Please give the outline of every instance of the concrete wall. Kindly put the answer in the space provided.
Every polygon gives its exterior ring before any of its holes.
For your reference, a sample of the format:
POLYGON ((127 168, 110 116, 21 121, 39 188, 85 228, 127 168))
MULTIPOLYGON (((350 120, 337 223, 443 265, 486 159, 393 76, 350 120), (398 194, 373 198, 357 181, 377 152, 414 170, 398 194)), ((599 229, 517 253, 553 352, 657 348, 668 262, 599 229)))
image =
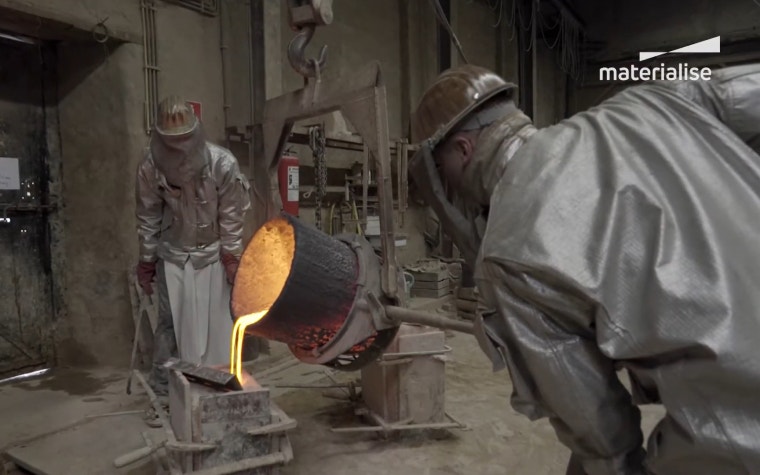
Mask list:
MULTIPOLYGON (((244 128, 248 124, 253 123, 253 114, 251 98, 250 43, 250 12, 247 0, 227 0, 221 3, 220 22, 221 34, 225 48, 224 59, 224 76, 227 95, 228 126, 244 128)), ((242 161, 247 161, 247 157, 237 157, 242 161)))
MULTIPOLYGON (((139 42, 141 38, 141 27, 139 7, 140 0, 0 0, 0 6, 18 12, 38 17, 37 28, 50 26, 45 23, 50 20, 63 23, 88 33, 101 21, 107 27, 111 37, 130 42, 139 42)), ((47 36, 42 32, 32 31, 24 32, 32 36, 47 36)))
MULTIPOLYGON (((190 100, 202 102, 202 118, 209 140, 219 143, 225 140, 220 33, 220 23, 219 18, 203 16, 192 10, 165 3, 160 3, 156 14, 159 72, 159 95, 177 94, 190 100)), ((229 71, 234 71, 234 65, 230 65, 229 71)))
POLYGON ((59 363, 125 363, 129 357, 129 347, 133 334, 130 303, 125 271, 135 264, 134 172, 146 139, 143 130, 143 114, 142 49, 139 45, 124 44, 116 48, 106 57, 102 46, 98 44, 72 43, 59 46, 59 112, 63 169, 64 234, 65 270, 64 274, 66 318, 60 322, 57 331, 59 363))

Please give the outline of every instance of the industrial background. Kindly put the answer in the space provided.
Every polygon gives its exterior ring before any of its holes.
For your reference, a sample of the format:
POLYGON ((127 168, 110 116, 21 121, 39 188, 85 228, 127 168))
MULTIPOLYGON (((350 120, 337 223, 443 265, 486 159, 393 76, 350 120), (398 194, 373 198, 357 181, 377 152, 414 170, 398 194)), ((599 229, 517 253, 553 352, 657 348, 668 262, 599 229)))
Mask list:
MULTIPOLYGON (((251 182, 255 183, 257 125, 262 123, 264 100, 304 87, 304 80, 288 64, 287 47, 294 34, 288 23, 288 3, 275 0, 0 0, 0 156, 20 159, 20 190, 0 190, 0 379, 41 368, 98 368, 109 383, 91 383, 94 389, 110 388, 129 365, 135 326, 128 274, 137 260, 134 207, 134 174, 146 148, 154 107, 166 94, 178 94, 197 104, 210 140, 231 149, 251 182)), ((438 4, 457 36, 468 62, 488 67, 519 86, 519 103, 539 128, 549 126, 578 111, 588 109, 628 85, 598 81, 599 67, 632 62, 640 51, 665 51, 720 35, 722 53, 681 58, 694 66, 720 66, 760 60, 760 6, 751 0, 725 0, 616 2, 597 0, 440 0, 438 4)), ((332 24, 318 29, 306 52, 315 57, 321 45, 329 47, 325 77, 349 77, 369 61, 378 60, 387 92, 390 147, 398 151, 408 138, 410 114, 425 88, 440 72, 463 61, 428 0, 334 0, 332 24)), ((341 212, 346 179, 364 159, 362 139, 340 113, 336 112, 298 123, 287 152, 300 160, 299 217, 314 223, 315 163, 309 146, 309 126, 322 123, 328 140, 326 198, 320 213, 322 222, 341 212)), ((398 152, 393 157, 394 212, 398 266, 412 266, 431 255, 446 257, 446 237, 438 235, 434 215, 415 198, 400 170, 398 152)), ((500 399, 496 410, 507 410, 508 386, 502 387, 503 377, 494 378, 474 343, 461 343, 463 374, 482 378, 500 399)), ((33 429, 20 420, 7 425, 0 447, 43 432, 41 419, 33 429)), ((26 396, 0 388, 0 419, 5 419, 26 396)), ((527 423, 509 427, 500 421, 500 438, 527 437, 527 423)), ((351 204, 358 214, 374 208, 372 187, 351 204)), ((466 378, 456 375, 450 393, 465 401, 466 378)), ((561 447, 549 444, 550 459, 563 465, 561 447)), ((308 412, 299 400, 282 403, 295 413, 308 412)), ((556 473, 550 460, 545 470, 525 473, 556 473)), ((479 473, 505 473, 497 465, 479 473)), ((460 468, 423 473, 461 473, 460 468)), ((92 376, 78 375, 85 388, 92 376)), ((58 414, 60 427, 72 420, 58 414)), ((247 237, 256 230, 251 216, 247 237)))

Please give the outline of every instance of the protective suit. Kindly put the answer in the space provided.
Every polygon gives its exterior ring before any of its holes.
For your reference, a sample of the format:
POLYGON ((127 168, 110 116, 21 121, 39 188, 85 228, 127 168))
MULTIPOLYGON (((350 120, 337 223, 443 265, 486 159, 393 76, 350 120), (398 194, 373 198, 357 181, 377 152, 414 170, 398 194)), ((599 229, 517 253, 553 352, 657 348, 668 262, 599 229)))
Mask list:
MULTIPOLYGON (((149 292, 150 267, 154 265, 159 297, 159 315, 155 338, 154 370, 150 381, 159 394, 166 391, 166 371, 162 366, 168 357, 177 355, 187 362, 215 366, 229 364, 229 346, 233 323, 229 306, 231 285, 236 267, 243 250, 242 238, 245 212, 250 208, 249 183, 239 170, 237 160, 228 150, 206 141, 200 121, 185 117, 190 125, 172 134, 159 129, 152 135, 149 149, 137 172, 136 191, 136 212, 140 245, 140 268, 148 268, 140 283, 149 292)), ((182 102, 174 98, 174 109, 189 114, 182 102)))
POLYGON ((533 134, 516 150, 506 153, 516 133, 503 119, 481 131, 473 159, 464 173, 462 191, 469 199, 488 208, 488 220, 477 261, 476 279, 486 304, 496 311, 482 316, 480 341, 497 368, 508 367, 514 386, 512 407, 533 419, 548 417, 562 442, 569 447, 587 474, 726 475, 760 473, 760 291, 760 65, 713 70, 712 81, 652 83, 629 88, 600 105, 533 134), (661 401, 667 411, 643 450, 638 404, 661 401), (615 375, 618 369, 627 368, 633 384, 632 397, 615 375))

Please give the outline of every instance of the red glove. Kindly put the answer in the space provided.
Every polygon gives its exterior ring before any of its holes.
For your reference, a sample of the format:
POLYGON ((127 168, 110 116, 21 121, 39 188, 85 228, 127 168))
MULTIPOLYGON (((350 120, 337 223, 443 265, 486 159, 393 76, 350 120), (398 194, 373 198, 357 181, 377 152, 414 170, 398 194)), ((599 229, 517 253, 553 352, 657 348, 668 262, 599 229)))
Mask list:
POLYGON ((136 271, 138 283, 143 290, 148 295, 152 295, 153 291, 152 282, 156 274, 156 269, 157 261, 150 262, 140 261, 136 271))
POLYGON ((239 259, 233 255, 228 253, 223 252, 221 255, 221 261, 225 268, 226 276, 229 283, 233 284, 239 263, 239 259))

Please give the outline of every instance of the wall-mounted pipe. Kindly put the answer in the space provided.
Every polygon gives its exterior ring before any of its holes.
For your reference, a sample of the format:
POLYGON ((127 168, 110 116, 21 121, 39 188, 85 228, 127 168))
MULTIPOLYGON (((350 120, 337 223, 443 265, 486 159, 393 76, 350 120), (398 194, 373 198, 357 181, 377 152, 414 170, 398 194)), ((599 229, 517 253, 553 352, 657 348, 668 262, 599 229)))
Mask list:
MULTIPOLYGON (((228 46, 225 34, 225 23, 226 19, 225 14, 224 1, 219 6, 220 49, 221 65, 222 87, 223 117, 224 131, 226 132, 229 126, 229 113, 230 105, 228 101, 229 93, 227 66, 228 46)), ((229 149, 229 137, 225 134, 227 142, 226 145, 229 149)))
POLYGON ((140 4, 140 9, 143 33, 144 75, 145 96, 144 111, 144 122, 146 134, 150 134, 153 126, 158 100, 158 74, 160 70, 158 66, 158 57, 156 35, 156 8, 153 0, 142 0, 140 4))

